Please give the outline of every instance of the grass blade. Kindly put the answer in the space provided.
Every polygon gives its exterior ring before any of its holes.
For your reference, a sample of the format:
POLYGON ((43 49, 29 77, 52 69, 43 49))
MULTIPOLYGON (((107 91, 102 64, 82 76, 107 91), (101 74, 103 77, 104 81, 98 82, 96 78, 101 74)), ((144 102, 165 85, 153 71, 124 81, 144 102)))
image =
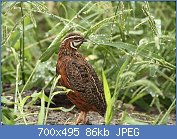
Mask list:
POLYGON ((45 95, 43 90, 41 93, 41 104, 40 111, 38 115, 38 123, 36 124, 40 125, 43 125, 44 124, 45 112, 45 95))
POLYGON ((111 96, 108 84, 104 71, 105 70, 102 70, 103 84, 104 88, 104 92, 107 106, 105 119, 105 123, 106 125, 110 124, 112 117, 112 109, 111 96))

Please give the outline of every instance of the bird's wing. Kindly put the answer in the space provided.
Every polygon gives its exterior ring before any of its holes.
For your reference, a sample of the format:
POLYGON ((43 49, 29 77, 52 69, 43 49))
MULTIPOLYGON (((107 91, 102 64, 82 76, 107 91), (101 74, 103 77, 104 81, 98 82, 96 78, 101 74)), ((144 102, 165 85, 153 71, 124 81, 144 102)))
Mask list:
POLYGON ((98 112, 102 115, 104 115, 106 108, 105 98, 104 96, 103 87, 101 83, 98 78, 97 74, 96 73, 90 64, 86 61, 81 61, 79 64, 76 60, 72 60, 67 64, 66 69, 67 77, 69 82, 73 88, 75 90, 80 93, 82 97, 86 100, 88 104, 94 105, 98 110, 98 112))

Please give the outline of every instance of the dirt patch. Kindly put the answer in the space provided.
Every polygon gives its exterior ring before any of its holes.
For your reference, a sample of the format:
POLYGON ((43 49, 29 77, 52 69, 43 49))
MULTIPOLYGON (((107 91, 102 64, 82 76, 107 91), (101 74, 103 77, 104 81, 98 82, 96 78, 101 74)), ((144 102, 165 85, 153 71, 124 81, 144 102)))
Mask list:
MULTIPOLYGON (((59 94, 61 95, 56 95, 52 101, 56 104, 51 104, 48 112, 47 125, 67 125, 67 124, 71 125, 75 124, 75 122, 80 111, 75 107, 70 111, 65 112, 60 110, 54 110, 54 108, 62 107, 67 109, 72 107, 73 105, 64 94, 59 94)), ((122 120, 125 110, 129 120, 132 118, 137 121, 140 122, 147 124, 151 124, 156 120, 159 115, 158 113, 146 113, 141 111, 137 111, 134 107, 134 106, 126 104, 122 104, 115 108, 116 112, 113 117, 111 123, 112 125, 123 124, 129 124, 122 120)), ((40 99, 36 101, 35 105, 31 106, 27 106, 27 104, 24 108, 24 113, 28 115, 25 117, 28 124, 32 125, 36 125, 38 120, 38 114, 40 110, 40 99)), ((101 116, 96 112, 89 112, 87 116, 88 122, 87 124, 94 125, 104 125, 104 118, 101 116)), ((167 124, 170 125, 175 125, 176 123, 176 115, 177 114, 173 113, 167 118, 167 124)), ((39 92, 41 90, 36 88, 31 90, 26 91, 23 95, 23 97, 27 96, 31 96, 31 94, 35 91, 39 92)), ((19 125, 24 124, 24 122, 22 118, 21 119, 17 119, 16 124, 19 125)), ((13 102, 14 100, 14 95, 8 93, 8 98, 13 102)), ((45 93, 48 97, 49 96, 50 90, 46 90, 45 93)), ((15 107, 12 105, 7 106, 11 108, 15 107)), ((3 94, 5 96, 7 96, 4 92, 3 94)), ((46 105, 47 107, 47 102, 46 105)))
MULTIPOLYGON (((79 109, 75 108, 73 110, 69 112, 65 112, 56 110, 51 110, 49 109, 47 121, 47 125, 74 125, 76 120, 79 113, 79 109)), ((145 113, 134 111, 132 112, 127 114, 131 117, 135 119, 140 122, 142 122, 148 124, 152 124, 154 120, 159 116, 154 114, 148 115, 145 113)), ((38 118, 38 113, 40 109, 40 107, 36 106, 32 107, 29 107, 25 109, 25 112, 28 113, 33 114, 26 117, 27 123, 34 125, 37 124, 38 118)), ((89 112, 87 116, 88 122, 87 124, 90 125, 104 125, 104 118, 97 113, 95 112, 89 112)), ((126 122, 122 123, 121 120, 123 112, 118 112, 113 116, 113 120, 111 121, 111 125, 126 124, 124 125, 128 124, 126 122)), ((166 120, 168 120, 167 124, 170 125, 175 125, 176 123, 176 116, 175 114, 171 114, 169 118, 166 120)), ((24 123, 23 119, 19 119, 16 124, 24 124, 24 123)))

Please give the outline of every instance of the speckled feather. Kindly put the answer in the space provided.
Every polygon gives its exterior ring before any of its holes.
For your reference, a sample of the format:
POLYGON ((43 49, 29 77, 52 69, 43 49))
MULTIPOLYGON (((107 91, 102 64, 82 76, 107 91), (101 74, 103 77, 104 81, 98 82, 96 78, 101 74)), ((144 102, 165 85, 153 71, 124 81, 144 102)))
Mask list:
MULTIPOLYGON (((83 111, 97 111, 100 115, 104 116, 104 115, 106 111, 106 104, 103 89, 103 87, 96 73, 93 68, 77 50, 73 50, 69 48, 69 44, 66 40, 66 42, 62 43, 62 45, 59 52, 59 56, 56 68, 56 72, 61 75, 60 83, 64 86, 73 90, 74 92, 75 93, 71 92, 68 94, 69 99, 80 109, 83 111)), ((66 36, 72 36, 73 34, 66 36)))

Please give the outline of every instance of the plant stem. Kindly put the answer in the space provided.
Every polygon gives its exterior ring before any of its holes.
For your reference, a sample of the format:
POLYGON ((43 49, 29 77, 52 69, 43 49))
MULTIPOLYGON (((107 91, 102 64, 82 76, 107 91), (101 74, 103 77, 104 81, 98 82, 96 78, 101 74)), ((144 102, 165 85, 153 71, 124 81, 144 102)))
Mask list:
MULTIPOLYGON (((25 61, 24 56, 24 18, 22 21, 22 37, 20 39, 20 64, 21 62, 20 66, 21 64, 21 70, 22 82, 23 86, 25 84, 25 80, 24 67, 24 59, 25 61)), ((23 10, 23 6, 21 1, 20 5, 21 9, 21 17, 25 16, 24 15, 23 10)))

